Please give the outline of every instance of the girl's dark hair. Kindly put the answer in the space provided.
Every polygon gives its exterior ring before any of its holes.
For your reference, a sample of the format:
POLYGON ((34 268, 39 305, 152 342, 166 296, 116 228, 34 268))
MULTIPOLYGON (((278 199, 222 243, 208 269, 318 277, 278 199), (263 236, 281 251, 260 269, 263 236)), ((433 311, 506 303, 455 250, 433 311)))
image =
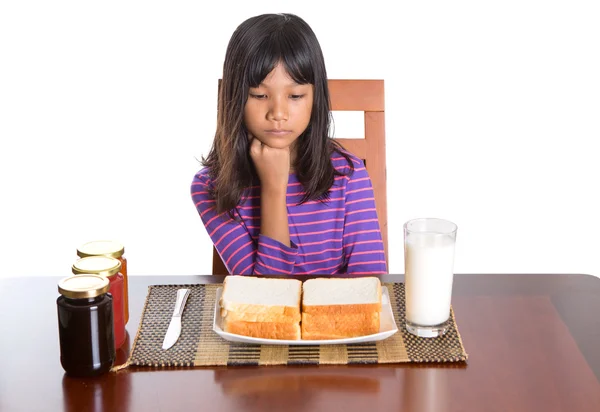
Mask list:
POLYGON ((226 51, 222 79, 219 86, 217 128, 212 147, 207 157, 202 159, 202 164, 209 168, 209 174, 214 183, 213 194, 216 200, 216 213, 231 211, 239 204, 246 189, 259 181, 249 153, 249 143, 243 119, 244 108, 248 97, 249 88, 258 86, 280 61, 294 81, 300 84, 312 84, 314 88, 314 98, 310 122, 307 128, 296 140, 296 158, 294 166, 297 175, 306 193, 302 200, 327 200, 336 175, 341 175, 333 167, 330 156, 335 150, 347 159, 350 170, 354 170, 353 163, 341 145, 329 136, 331 122, 330 101, 324 58, 316 36, 308 24, 300 17, 290 14, 265 14, 250 18, 237 27, 230 40, 226 51))

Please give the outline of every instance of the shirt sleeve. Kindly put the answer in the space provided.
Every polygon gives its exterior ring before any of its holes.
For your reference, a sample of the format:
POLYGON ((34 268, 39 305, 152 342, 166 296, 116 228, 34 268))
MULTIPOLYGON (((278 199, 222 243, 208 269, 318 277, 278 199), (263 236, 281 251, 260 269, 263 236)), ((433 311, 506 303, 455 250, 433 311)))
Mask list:
POLYGON ((298 252, 297 245, 292 242, 290 247, 261 234, 257 238, 253 238, 242 219, 237 220, 232 218, 227 212, 216 214, 216 202, 209 190, 211 183, 207 174, 202 171, 195 175, 191 187, 191 196, 197 210, 208 233, 230 274, 293 274, 298 252))
POLYGON ((384 247, 375 205, 374 194, 371 181, 363 162, 359 161, 355 166, 354 172, 350 177, 346 187, 345 200, 345 218, 343 238, 343 244, 347 267, 347 274, 386 274, 387 270, 384 247))

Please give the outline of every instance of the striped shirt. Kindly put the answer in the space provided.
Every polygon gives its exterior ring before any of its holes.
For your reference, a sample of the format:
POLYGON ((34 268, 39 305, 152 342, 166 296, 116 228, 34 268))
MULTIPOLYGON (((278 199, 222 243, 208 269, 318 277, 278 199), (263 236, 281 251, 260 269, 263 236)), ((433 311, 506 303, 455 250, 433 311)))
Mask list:
MULTIPOLYGON (((302 185, 294 173, 290 173, 287 189, 287 206, 291 248, 260 233, 260 186, 253 186, 232 213, 238 219, 232 219, 227 212, 216 214, 215 200, 208 191, 214 186, 205 167, 194 176, 191 188, 192 199, 212 241, 231 274, 366 274, 387 274, 383 243, 376 211, 372 184, 362 160, 350 154, 355 170, 350 176, 336 176, 330 192, 330 199, 326 202, 311 200, 299 205, 304 193, 302 185)), ((332 157, 332 164, 336 170, 347 174, 350 170, 347 160, 335 151, 332 157)))

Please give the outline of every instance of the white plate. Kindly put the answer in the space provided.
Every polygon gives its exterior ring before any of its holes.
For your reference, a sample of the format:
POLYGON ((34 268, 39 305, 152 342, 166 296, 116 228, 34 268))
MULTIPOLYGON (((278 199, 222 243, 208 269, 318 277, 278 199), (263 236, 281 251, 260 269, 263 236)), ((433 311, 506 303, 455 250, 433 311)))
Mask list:
POLYGON ((387 287, 382 287, 382 309, 380 317, 380 329, 378 333, 369 335, 351 338, 326 340, 288 340, 266 339, 252 337, 224 332, 221 327, 222 321, 219 304, 222 292, 222 288, 217 288, 213 325, 213 330, 223 338, 229 341, 256 344, 283 345, 319 345, 342 344, 373 342, 385 339, 395 334, 398 330, 393 314, 389 299, 387 287))

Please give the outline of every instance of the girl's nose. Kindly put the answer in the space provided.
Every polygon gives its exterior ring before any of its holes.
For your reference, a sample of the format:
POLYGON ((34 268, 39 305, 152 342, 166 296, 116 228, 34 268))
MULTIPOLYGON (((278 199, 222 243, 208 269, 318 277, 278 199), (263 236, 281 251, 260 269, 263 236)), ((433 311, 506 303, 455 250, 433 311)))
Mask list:
POLYGON ((274 98, 269 108, 268 117, 269 120, 276 121, 288 120, 288 108, 286 100, 281 98, 274 98))

